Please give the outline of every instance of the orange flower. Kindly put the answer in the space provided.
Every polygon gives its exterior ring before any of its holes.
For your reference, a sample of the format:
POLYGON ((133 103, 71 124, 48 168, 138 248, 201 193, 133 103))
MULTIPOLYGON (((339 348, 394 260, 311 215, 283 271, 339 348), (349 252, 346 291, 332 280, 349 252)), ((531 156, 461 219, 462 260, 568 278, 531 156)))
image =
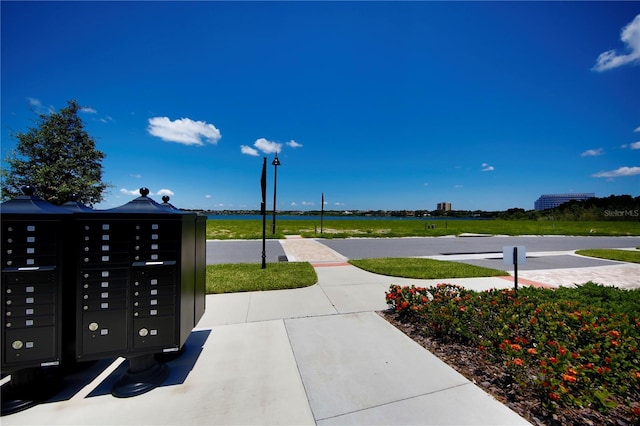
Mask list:
POLYGON ((612 345, 617 347, 619 344, 619 342, 614 340, 611 340, 610 344, 611 342, 611 346, 612 345))
POLYGON ((571 375, 567 374, 563 374, 562 377, 563 380, 567 382, 573 383, 577 381, 577 378, 571 375))
POLYGON ((558 361, 556 357, 550 357, 549 360, 552 364, 556 364, 558 361))
POLYGON ((521 366, 525 363, 524 362, 523 360, 519 358, 515 358, 514 360, 513 358, 513 364, 517 366, 521 366))
POLYGON ((573 376, 577 376, 577 374, 578 374, 576 370, 572 368, 570 368, 567 370, 568 374, 569 374, 573 376))
POLYGON ((530 348, 526 351, 530 354, 533 355, 537 354, 537 352, 536 348, 530 348))
POLYGON ((511 349, 514 350, 520 350, 523 348, 518 344, 511 344, 511 349))
POLYGON ((609 335, 613 337, 618 338, 620 335, 619 331, 615 330, 611 330, 610 332, 609 330, 609 335))
POLYGON ((636 371, 635 373, 634 371, 634 377, 639 380, 640 380, 640 372, 636 371))

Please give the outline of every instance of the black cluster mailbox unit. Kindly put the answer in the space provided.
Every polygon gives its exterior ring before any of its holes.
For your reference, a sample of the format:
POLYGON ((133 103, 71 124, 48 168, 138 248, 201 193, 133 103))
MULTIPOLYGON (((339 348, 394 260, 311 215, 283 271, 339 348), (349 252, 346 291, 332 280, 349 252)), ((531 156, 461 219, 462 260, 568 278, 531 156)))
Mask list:
POLYGON ((21 410, 35 404, 35 400, 46 398, 45 388, 53 389, 51 367, 59 366, 62 361, 65 342, 73 338, 73 329, 64 329, 61 325, 69 316, 62 313, 68 311, 63 303, 65 294, 73 291, 72 283, 65 280, 72 264, 63 255, 66 249, 66 234, 72 215, 70 211, 53 205, 35 196, 33 188, 25 187, 24 194, 1 204, 1 256, 2 260, 1 277, 2 300, 0 310, 2 322, 1 372, 11 374, 11 382, 3 388, 3 413, 21 410), (41 386, 31 390, 33 381, 40 382, 41 386))
MULTIPOLYGON (((165 365, 156 361, 156 354, 178 353, 205 310, 206 217, 176 209, 167 202, 159 204, 148 197, 148 189, 141 188, 141 196, 122 206, 110 210, 96 211, 68 203, 61 208, 50 205, 45 224, 35 224, 40 233, 48 229, 46 250, 50 253, 47 264, 30 265, 32 257, 24 256, 26 269, 14 271, 18 264, 3 265, 2 283, 3 297, 3 320, 17 315, 6 310, 8 300, 13 307, 18 303, 26 304, 30 299, 21 295, 31 289, 47 294, 48 329, 41 328, 39 333, 45 333, 48 340, 41 345, 47 356, 26 364, 24 355, 18 362, 12 359, 14 349, 6 348, 30 344, 35 340, 15 337, 18 331, 3 334, 2 371, 13 362, 17 367, 36 366, 61 362, 60 346, 71 346, 75 359, 80 361, 122 356, 129 360, 129 371, 112 387, 112 394, 119 397, 133 396, 147 391, 162 383, 169 373, 165 365), (39 267, 38 280, 47 280, 50 285, 14 287, 13 281, 25 280, 26 272, 39 267), (62 316, 62 299, 74 314, 71 318, 62 316), (20 294, 22 299, 10 299, 11 294, 20 294), (56 265, 63 262, 67 262, 64 268, 56 265)), ((19 227, 13 224, 6 207, 13 201, 2 204, 3 235, 9 225, 27 236, 35 220, 45 221, 35 214, 23 214, 19 227)), ((37 254, 45 251, 43 246, 36 249, 37 254)), ((7 238, 3 237, 3 255, 7 238)))

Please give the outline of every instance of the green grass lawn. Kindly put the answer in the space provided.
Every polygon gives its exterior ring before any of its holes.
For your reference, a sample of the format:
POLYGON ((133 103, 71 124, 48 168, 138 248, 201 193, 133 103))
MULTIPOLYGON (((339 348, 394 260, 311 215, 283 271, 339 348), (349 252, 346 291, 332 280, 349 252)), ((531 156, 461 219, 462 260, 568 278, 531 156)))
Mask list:
POLYGON ((613 260, 634 263, 640 263, 640 250, 633 251, 631 250, 602 249, 601 249, 588 249, 584 250, 580 250, 576 251, 577 254, 585 256, 600 258, 609 260, 613 260))
POLYGON ((309 286, 317 283, 317 276, 313 267, 307 262, 279 262, 277 263, 267 263, 266 268, 261 270, 261 264, 257 263, 207 265, 206 270, 207 294, 221 293, 289 289, 309 286))
MULTIPOLYGON (((320 231, 320 220, 282 220, 277 222, 277 231, 275 235, 271 234, 269 222, 267 232, 267 238, 283 238, 287 235, 301 235, 305 237, 339 238, 358 237, 398 237, 459 235, 463 233, 474 233, 498 235, 561 235, 602 236, 627 236, 640 235, 640 222, 625 222, 603 221, 596 222, 524 220, 520 221, 490 220, 430 220, 426 219, 404 220, 325 220, 322 235, 320 231), (429 226, 435 224, 435 229, 429 226)), ((208 219, 207 224, 207 239, 262 239, 262 220, 246 220, 208 219)))
POLYGON ((483 277, 498 276, 509 276, 507 272, 499 270, 461 263, 419 258, 382 258, 378 259, 369 259, 351 260, 348 262, 357 267, 367 271, 383 275, 406 278, 425 279, 438 279, 461 278, 483 277))

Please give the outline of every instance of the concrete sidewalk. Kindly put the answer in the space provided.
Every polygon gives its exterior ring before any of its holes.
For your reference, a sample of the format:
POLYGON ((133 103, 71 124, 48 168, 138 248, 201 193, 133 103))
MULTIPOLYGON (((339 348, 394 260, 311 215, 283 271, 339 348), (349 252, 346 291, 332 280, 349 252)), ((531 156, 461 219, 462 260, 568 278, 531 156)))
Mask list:
MULTIPOLYGON (((335 252, 322 250, 323 244, 308 239, 307 250, 300 242, 295 248, 299 260, 311 260, 316 267, 318 283, 310 287, 291 290, 214 295, 208 295, 206 313, 186 343, 184 355, 167 363, 172 374, 163 385, 145 394, 125 399, 114 398, 109 392, 110 386, 127 369, 122 359, 100 362, 70 378, 64 392, 46 403, 2 418, 3 425, 36 424, 84 425, 121 424, 141 425, 154 424, 252 425, 257 424, 327 424, 514 425, 528 423, 387 322, 374 311, 386 309, 384 294, 391 283, 425 285, 437 282, 432 280, 406 280, 372 274, 348 265, 335 252)), ((464 280, 445 280, 476 289, 513 286, 509 281, 497 277, 464 280)))

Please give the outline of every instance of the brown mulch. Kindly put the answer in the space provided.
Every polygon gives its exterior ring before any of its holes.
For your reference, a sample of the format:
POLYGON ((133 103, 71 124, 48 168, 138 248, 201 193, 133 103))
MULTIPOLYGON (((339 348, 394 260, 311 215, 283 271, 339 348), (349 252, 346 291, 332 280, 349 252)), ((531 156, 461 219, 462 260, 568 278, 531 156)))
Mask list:
POLYGON ((443 343, 424 336, 416 326, 409 322, 401 322, 396 314, 386 311, 379 314, 387 321, 481 388, 486 392, 534 425, 541 426, 585 426, 615 425, 619 426, 636 424, 627 415, 623 407, 611 410, 606 413, 601 413, 594 409, 583 408, 558 407, 553 413, 540 405, 532 391, 521 387, 516 384, 503 366, 489 363, 479 349, 456 343, 443 343))

